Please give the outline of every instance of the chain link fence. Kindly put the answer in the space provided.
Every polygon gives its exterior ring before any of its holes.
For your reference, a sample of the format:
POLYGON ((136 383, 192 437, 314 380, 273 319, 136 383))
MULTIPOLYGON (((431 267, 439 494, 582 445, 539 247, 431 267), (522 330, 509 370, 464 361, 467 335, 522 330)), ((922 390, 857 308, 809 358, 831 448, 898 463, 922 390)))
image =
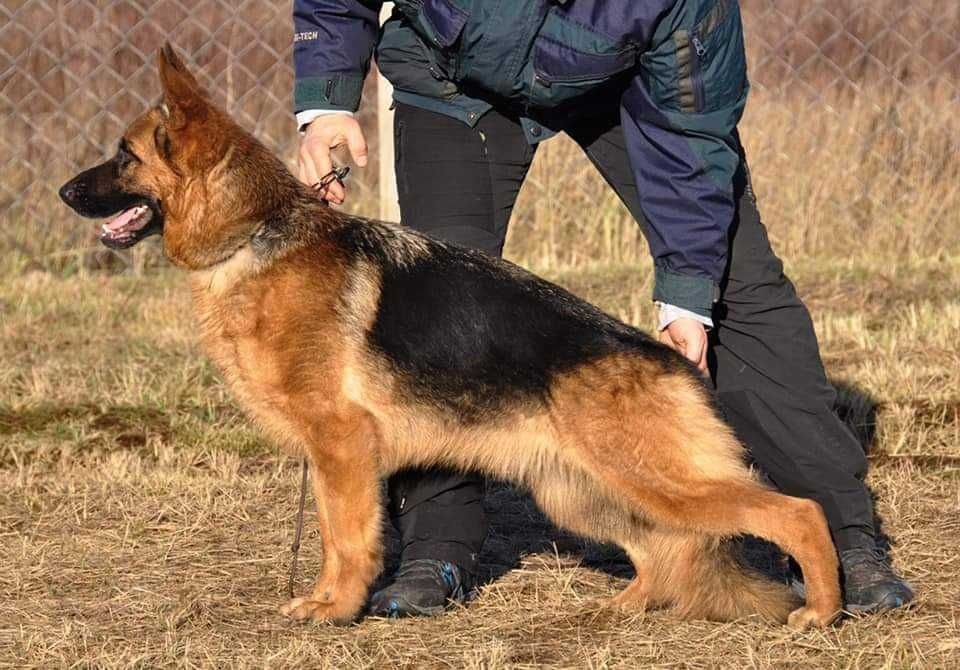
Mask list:
POLYGON ((764 214, 779 244, 791 254, 851 254, 866 247, 881 255, 935 255, 947 247, 960 248, 960 3, 937 0, 835 0, 831 1, 743 0, 752 95, 741 129, 752 163, 756 190, 761 196, 764 214))
MULTIPOLYGON (((26 264, 48 267, 97 248, 92 227, 80 225, 59 203, 55 193, 60 184, 77 171, 109 156, 128 121, 159 98, 153 55, 167 38, 188 56, 204 84, 239 121, 285 158, 292 161, 297 141, 291 113, 291 1, 149 0, 2 0, 0 18, 0 253, 12 252, 26 264)), ((853 217, 866 227, 876 211, 904 206, 904 198, 937 198, 920 216, 957 216, 957 180, 943 178, 956 172, 960 107, 960 3, 929 0, 904 3, 893 0, 743 0, 753 96, 742 128, 761 193, 778 191, 786 181, 796 187, 795 170, 818 161, 820 181, 848 180, 842 194, 818 195, 815 179, 794 197, 821 216, 835 208, 837 216, 853 217), (829 143, 843 143, 843 151, 822 152, 829 143)), ((773 197, 774 217, 801 217, 804 208, 773 197)), ((372 119, 374 94, 371 86, 362 114, 372 119)), ((802 235, 812 234, 809 226, 799 226, 802 235)), ((360 194, 372 184, 357 184, 360 194)), ((367 211, 377 211, 368 197, 367 211)))

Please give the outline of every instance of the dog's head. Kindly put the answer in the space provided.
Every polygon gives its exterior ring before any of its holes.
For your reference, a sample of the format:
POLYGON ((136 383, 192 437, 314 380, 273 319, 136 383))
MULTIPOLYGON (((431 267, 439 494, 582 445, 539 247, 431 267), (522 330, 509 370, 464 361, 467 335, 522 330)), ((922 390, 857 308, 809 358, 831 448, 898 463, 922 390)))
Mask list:
POLYGON ((114 217, 102 226, 100 239, 106 246, 117 249, 129 248, 152 234, 162 234, 165 253, 174 264, 193 269, 208 267, 228 257, 247 241, 275 203, 276 183, 288 174, 278 159, 213 104, 205 92, 168 43, 158 53, 158 68, 163 91, 162 103, 137 118, 126 130, 112 159, 78 174, 60 189, 60 197, 80 215, 93 218, 114 217))

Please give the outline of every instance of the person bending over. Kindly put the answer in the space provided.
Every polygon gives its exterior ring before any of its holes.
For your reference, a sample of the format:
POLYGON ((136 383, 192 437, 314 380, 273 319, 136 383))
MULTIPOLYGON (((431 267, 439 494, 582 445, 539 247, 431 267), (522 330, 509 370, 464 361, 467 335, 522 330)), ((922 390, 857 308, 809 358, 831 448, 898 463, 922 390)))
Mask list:
MULTIPOLYGON (((539 143, 561 131, 577 142, 644 231, 655 264, 653 298, 659 306, 658 337, 710 375, 725 414, 766 476, 784 493, 815 499, 825 511, 841 561, 846 608, 867 611, 903 606, 914 597, 910 588, 884 561, 876 546, 871 496, 864 482, 866 460, 862 447, 834 411, 836 392, 826 378, 811 319, 772 248, 758 210, 737 128, 748 94, 740 10, 736 0, 647 0, 632 2, 583 0, 397 0, 391 17, 380 27, 380 2, 349 0, 295 0, 294 5, 295 110, 303 136, 299 156, 300 179, 313 185, 332 169, 331 149, 345 144, 358 166, 366 163, 366 143, 355 113, 372 56, 394 88, 396 170, 402 223, 433 237, 500 256, 513 206, 539 143)), ((371 614, 392 616, 437 613, 450 601, 463 601, 476 576, 477 558, 489 526, 482 506, 483 484, 476 476, 433 470, 399 472, 388 481, 390 516, 402 539, 401 562, 392 582, 371 597, 371 614)), ((333 203, 343 203, 347 193, 336 181, 321 194, 333 203)))

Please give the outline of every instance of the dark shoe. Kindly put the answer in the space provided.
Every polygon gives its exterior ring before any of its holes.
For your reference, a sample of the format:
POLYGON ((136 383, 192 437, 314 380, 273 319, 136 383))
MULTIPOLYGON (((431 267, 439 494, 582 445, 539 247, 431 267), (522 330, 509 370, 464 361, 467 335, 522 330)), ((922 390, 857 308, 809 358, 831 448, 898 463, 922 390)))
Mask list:
POLYGON ((390 585, 375 593, 371 599, 369 613, 374 616, 396 618, 408 616, 431 616, 440 613, 451 603, 464 603, 472 585, 472 577, 454 563, 430 559, 417 559, 402 562, 390 585))
POLYGON ((901 607, 911 602, 914 597, 911 587, 895 573, 889 564, 879 552, 865 548, 854 548, 840 553, 842 583, 846 610, 857 613, 869 613, 901 607))

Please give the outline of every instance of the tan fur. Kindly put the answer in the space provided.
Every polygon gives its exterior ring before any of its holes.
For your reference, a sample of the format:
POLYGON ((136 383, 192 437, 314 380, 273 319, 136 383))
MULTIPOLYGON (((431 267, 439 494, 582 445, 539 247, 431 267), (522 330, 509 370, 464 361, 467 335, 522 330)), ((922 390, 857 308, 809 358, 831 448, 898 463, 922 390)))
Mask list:
MULTIPOLYGON (((285 448, 309 457, 325 561, 312 593, 283 607, 293 618, 348 620, 357 614, 380 567, 380 478, 402 467, 440 465, 480 471, 526 485, 543 508, 557 523, 590 537, 625 547, 638 572, 635 581, 614 601, 617 606, 673 605, 682 616, 728 619, 755 612, 781 620, 794 603, 787 590, 744 570, 732 557, 724 538, 746 532, 774 541, 794 555, 806 571, 808 604, 791 615, 793 625, 828 624, 840 609, 836 560, 823 516, 816 504, 774 493, 757 482, 743 463, 743 450, 691 376, 669 371, 657 362, 625 354, 584 363, 551 383, 549 403, 519 401, 507 409, 464 423, 424 401, 409 397, 388 362, 365 342, 381 297, 381 278, 374 263, 348 261, 324 232, 336 222, 292 182, 278 161, 211 104, 169 48, 159 58, 168 114, 154 109, 132 125, 126 138, 142 155, 145 166, 130 177, 165 204, 164 246, 174 262, 191 270, 194 301, 204 345, 239 401, 264 431, 285 448), (313 237, 258 256, 255 246, 264 220, 293 200, 302 203, 288 218, 309 218, 313 237), (176 152, 161 159, 154 144, 157 133, 169 135, 176 152)), ((411 262, 428 251, 420 239, 399 228, 376 224, 381 246, 398 263, 411 262)))
POLYGON ((238 282, 242 281, 257 270, 257 263, 254 253, 248 244, 238 250, 233 256, 205 270, 201 270, 193 273, 191 280, 195 287, 195 290, 206 291, 213 295, 223 295, 235 286, 238 282))

